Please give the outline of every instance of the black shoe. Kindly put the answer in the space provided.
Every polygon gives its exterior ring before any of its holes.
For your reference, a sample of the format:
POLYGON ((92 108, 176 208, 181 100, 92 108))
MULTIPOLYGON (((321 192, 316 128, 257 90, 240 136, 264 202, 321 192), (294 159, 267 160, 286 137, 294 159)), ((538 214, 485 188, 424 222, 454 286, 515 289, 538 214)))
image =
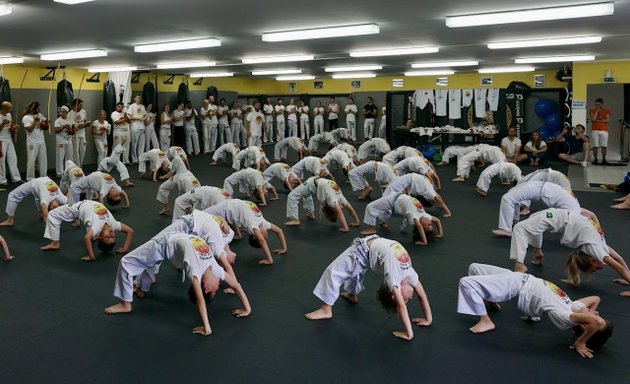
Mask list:
POLYGON ((611 163, 609 163, 605 160, 603 160, 602 163, 602 165, 608 165, 611 163))
POLYGON ((598 160, 594 160, 592 163, 592 165, 599 165, 600 164, 598 160))

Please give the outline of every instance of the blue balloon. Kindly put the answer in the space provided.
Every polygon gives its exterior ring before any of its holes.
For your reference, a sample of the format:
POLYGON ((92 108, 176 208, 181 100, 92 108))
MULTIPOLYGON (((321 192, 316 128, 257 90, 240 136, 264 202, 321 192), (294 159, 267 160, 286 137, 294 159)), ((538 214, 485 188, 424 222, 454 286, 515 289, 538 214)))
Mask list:
POLYGON ((535 111, 537 115, 543 118, 545 118, 553 113, 557 111, 557 106, 555 102, 549 99, 545 99, 543 98, 538 101, 535 106, 535 111))
POLYGON ((562 118, 560 114, 561 113, 553 113, 551 114, 545 118, 545 125, 549 133, 550 132, 551 133, 562 129, 562 118))
POLYGON ((550 135, 550 131, 549 131, 548 127, 541 127, 537 129, 538 134, 539 133, 541 140, 545 141, 549 139, 550 135))

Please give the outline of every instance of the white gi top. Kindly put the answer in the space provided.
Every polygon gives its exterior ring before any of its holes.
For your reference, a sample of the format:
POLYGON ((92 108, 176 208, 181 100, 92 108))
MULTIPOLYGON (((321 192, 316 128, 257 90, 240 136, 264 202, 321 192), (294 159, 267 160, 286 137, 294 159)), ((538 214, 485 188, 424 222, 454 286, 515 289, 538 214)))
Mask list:
POLYGON ((263 174, 264 182, 268 183, 275 178, 276 178, 282 181, 286 180, 289 176, 291 172, 291 168, 288 164, 279 162, 273 164, 264 170, 263 174))
POLYGON ((242 110, 240 109, 230 109, 229 112, 230 115, 233 116, 230 122, 232 123, 230 124, 238 124, 242 122, 242 110))
POLYGON ((408 279, 409 284, 413 287, 418 284, 419 280, 417 273, 413 268, 410 256, 406 249, 399 243, 395 241, 383 238, 374 239, 370 246, 369 255, 370 266, 373 271, 377 273, 384 273, 384 281, 390 290, 396 287, 400 287, 403 280, 408 279))
POLYGON ((208 112, 213 115, 209 115, 210 121, 213 123, 218 123, 217 113, 218 111, 218 106, 214 104, 210 103, 208 107, 208 112))
POLYGON ((297 113, 297 109, 296 105, 292 104, 290 104, 286 106, 287 118, 288 121, 297 121, 297 116, 296 111, 297 113))
MULTIPOLYGON (((162 166, 164 162, 170 163, 167 155, 165 152, 158 148, 154 148, 145 153, 149 157, 150 165, 150 169, 153 170, 157 169, 162 166)), ((169 169, 170 165, 169 163, 169 169)))
MULTIPOLYGON (((43 131, 40 129, 39 124, 36 124, 31 132, 26 131, 26 135, 27 143, 40 144, 45 142, 43 131)), ((29 126, 35 121, 35 116, 38 116, 40 123, 47 119, 40 113, 36 115, 25 115, 22 119, 22 123, 24 127, 29 126)))
POLYGON ((571 328, 574 324, 570 319, 571 313, 578 311, 586 306, 582 302, 578 301, 572 301, 564 291, 552 283, 530 275, 520 292, 518 302, 518 308, 525 313, 531 316, 539 317, 546 313, 551 322, 559 329, 566 329, 571 328))
POLYGON ((422 196, 428 200, 433 200, 436 198, 437 194, 429 178, 423 175, 411 173, 394 178, 390 183, 383 194, 384 196, 392 194, 403 193, 406 188, 410 188, 410 195, 422 196))
POLYGON ((255 203, 238 199, 230 199, 226 201, 208 208, 204 212, 225 218, 228 222, 241 228, 246 228, 249 234, 253 234, 255 228, 257 229, 262 225, 263 228, 267 229, 271 228, 271 224, 266 220, 264 218, 260 209, 255 203))
POLYGON ((107 120, 106 120, 102 123, 97 119, 92 123, 92 127, 95 127, 99 132, 101 128, 106 128, 106 133, 100 135, 96 134, 92 134, 95 141, 99 141, 105 144, 107 143, 107 136, 111 131, 111 126, 107 120))
POLYGON ((285 119, 284 112, 285 114, 286 109, 284 105, 276 105, 274 109, 276 114, 276 117, 277 121, 284 121, 285 119))
POLYGON ((194 209, 204 209, 224 201, 231 198, 231 197, 227 191, 221 188, 210 186, 201 186, 198 188, 192 190, 188 192, 189 196, 189 200, 192 205, 194 209))
MULTIPOLYGON (((67 129, 65 129, 59 133, 56 134, 56 140, 57 144, 66 144, 70 143, 71 137, 72 136, 68 134, 67 129)), ((66 125, 71 125, 72 121, 68 118, 64 119, 60 117, 55 120, 54 126, 55 128, 59 128, 66 125)), ((2 140, 2 137, 0 137, 0 140, 2 140)), ((9 126, 8 124, 7 127, 9 126)))
POLYGON ((183 148, 182 148, 178 146, 174 146, 170 147, 167 153, 168 158, 172 161, 176 158, 180 158, 187 159, 187 156, 183 148))
POLYGON ((305 105, 298 108, 298 111, 300 115, 300 119, 308 119, 309 115, 308 116, 309 111, 309 107, 305 105))
POLYGON ((234 232, 220 216, 212 215, 202 211, 194 209, 191 215, 193 220, 192 233, 202 238, 216 250, 216 255, 220 257, 225 255, 224 247, 232 241, 234 236, 234 232))
POLYGON ((108 209, 102 204, 96 201, 86 200, 85 201, 79 202, 72 205, 72 208, 78 209, 77 210, 78 217, 85 226, 87 230, 92 229, 92 238, 94 239, 98 238, 105 224, 108 224, 113 231, 121 231, 122 224, 113 217, 108 209))
POLYGON ((338 118, 339 108, 339 104, 337 103, 333 103, 335 104, 329 104, 328 106, 330 113, 329 111, 328 119, 336 119, 338 118))
POLYGON ((560 240, 561 244, 574 249, 578 248, 588 255, 593 257, 605 264, 604 257, 609 256, 609 249, 606 243, 604 233, 601 227, 594 221, 581 215, 579 212, 570 211, 568 213, 570 218, 560 240))
POLYGON ((5 115, 0 114, 0 122, 9 121, 9 123, 4 126, 0 129, 0 141, 12 141, 11 131, 10 133, 12 117, 11 113, 8 113, 5 115))
POLYGON ((134 103, 129 106, 127 113, 132 117, 137 118, 141 118, 141 120, 131 120, 131 128, 137 130, 142 130, 145 128, 144 121, 147 112, 145 106, 142 104, 138 104, 134 103))
POLYGON ((346 121, 351 122, 355 122, 356 120, 356 114, 358 111, 357 105, 353 104, 349 104, 345 107, 344 111, 346 114, 346 121))
POLYGON ((317 199, 323 204, 330 206, 334 206, 335 203, 340 202, 341 205, 346 201, 340 188, 335 181, 323 178, 315 179, 315 183, 317 184, 317 199))
MULTIPOLYGON (((81 110, 77 112, 74 110, 70 110, 67 115, 68 120, 72 121, 75 125, 82 124, 88 122, 87 117, 87 113, 85 109, 81 109, 81 110)), ((85 128, 79 128, 77 127, 75 136, 80 137, 86 137, 85 128)))
POLYGON ((94 191, 98 191, 100 195, 107 196, 110 190, 113 189, 121 191, 121 187, 117 185, 115 179, 108 173, 103 172, 99 171, 96 171, 91 173, 86 177, 80 179, 73 183, 72 182, 71 188, 74 187, 79 189, 83 191, 90 189, 94 191))
POLYGON ((228 120, 228 116, 229 108, 226 106, 219 106, 217 111, 222 113, 222 115, 218 120, 219 123, 223 125, 227 125, 229 124, 228 120))
POLYGON ((179 127, 183 127, 184 123, 185 110, 174 109, 172 113, 172 125, 175 126, 179 127), (179 120, 175 121, 175 118, 181 118, 181 120, 179 120))
POLYGON ((32 193, 35 199, 36 205, 39 211, 41 208, 41 204, 45 204, 47 206, 54 200, 58 201, 61 205, 67 204, 67 198, 61 192, 57 184, 47 176, 33 179, 31 183, 32 193))
POLYGON ((271 104, 264 104, 263 109, 263 113, 266 115, 272 115, 274 111, 274 106, 271 104))
POLYGON ((264 119, 265 118, 263 113, 259 111, 253 111, 248 114, 246 119, 249 123, 250 130, 251 136, 262 136, 262 130, 264 119))
POLYGON ((124 117, 124 113, 115 111, 113 112, 112 112, 110 116, 113 123, 114 131, 115 132, 128 132, 129 128, 129 124, 126 120, 121 123, 116 125, 116 121, 117 121, 124 117))
POLYGON ((423 218, 432 219, 432 216, 425 211, 422 205, 418 200, 413 197, 404 194, 400 194, 396 199, 394 203, 394 212, 397 214, 405 217, 408 225, 415 225, 415 219, 419 220, 423 218))
POLYGON ((313 110, 314 114, 314 118, 317 120, 323 120, 324 108, 322 107, 315 107, 313 110))
POLYGON ((184 119, 184 126, 188 129, 194 129, 196 128, 195 123, 195 119, 194 117, 189 120, 187 118, 190 118, 193 114, 194 109, 186 108, 184 110, 184 114, 186 118, 187 119, 184 119))
POLYGON ((191 281, 195 278, 200 282, 203 274, 210 267, 212 271, 212 275, 221 280, 225 280, 225 273, 215 258, 215 249, 201 238, 193 235, 177 233, 169 237, 166 248, 166 253, 169 260, 176 268, 184 271, 186 275, 191 281))
POLYGON ((352 162, 352 161, 346 152, 342 150, 336 148, 332 148, 322 159, 326 162, 327 165, 333 162, 339 164, 343 168, 347 168, 352 162))

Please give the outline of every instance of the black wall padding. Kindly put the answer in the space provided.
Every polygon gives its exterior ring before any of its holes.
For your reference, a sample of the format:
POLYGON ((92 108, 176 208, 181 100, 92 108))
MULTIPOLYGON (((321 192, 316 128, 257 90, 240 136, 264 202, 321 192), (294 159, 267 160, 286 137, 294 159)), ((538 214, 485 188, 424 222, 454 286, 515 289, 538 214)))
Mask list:
MULTIPOLYGON (((110 124, 114 123, 111 120, 111 114, 114 110, 117 102, 117 98, 115 84, 111 80, 107 80, 103 86, 103 109, 106 113, 106 119, 110 124)), ((108 137, 108 154, 111 154, 111 152, 113 141, 113 128, 108 137)))
POLYGON ((215 100, 215 104, 218 104, 219 98, 219 93, 218 89, 214 86, 209 86, 207 90, 207 94, 206 96, 209 100, 210 96, 214 96, 215 100))
POLYGON ((157 94, 155 86, 152 82, 149 81, 143 85, 142 96, 143 103, 145 107, 149 104, 153 104, 153 109, 154 111, 158 110, 157 99, 157 94))
POLYGON ((0 103, 7 101, 11 102, 12 101, 11 94, 11 90, 9 80, 3 77, 0 77, 0 103))
POLYGON ((57 85, 57 109, 64 105, 71 106, 74 99, 74 95, 73 88, 71 83, 65 79, 62 79, 57 85))
POLYGON ((177 104, 181 103, 185 103, 190 100, 190 95, 188 85, 183 82, 178 86, 177 104))

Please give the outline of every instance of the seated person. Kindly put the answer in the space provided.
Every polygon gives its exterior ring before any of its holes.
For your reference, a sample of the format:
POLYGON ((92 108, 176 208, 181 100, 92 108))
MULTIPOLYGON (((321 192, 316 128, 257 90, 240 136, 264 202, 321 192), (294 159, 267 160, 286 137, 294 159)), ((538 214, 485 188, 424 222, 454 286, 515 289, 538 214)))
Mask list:
POLYGON ((541 138, 539 132, 533 132, 530 141, 527 142, 524 149, 527 154, 527 156, 530 160, 530 165, 538 166, 540 162, 545 160, 545 155, 547 150, 547 146, 545 142, 541 138))
POLYGON ((558 154, 558 158, 572 164, 582 165, 584 167, 588 166, 590 158, 590 139, 585 133, 585 127, 579 123, 573 128, 567 125, 566 125, 559 136, 556 139, 557 142, 565 142, 567 147, 567 152, 558 154))
POLYGON ((510 127, 507 132, 507 136, 502 139, 500 146, 506 157, 506 161, 513 163, 517 163, 523 161, 527 159, 527 154, 521 153, 522 145, 521 140, 516 137, 516 128, 510 127))

